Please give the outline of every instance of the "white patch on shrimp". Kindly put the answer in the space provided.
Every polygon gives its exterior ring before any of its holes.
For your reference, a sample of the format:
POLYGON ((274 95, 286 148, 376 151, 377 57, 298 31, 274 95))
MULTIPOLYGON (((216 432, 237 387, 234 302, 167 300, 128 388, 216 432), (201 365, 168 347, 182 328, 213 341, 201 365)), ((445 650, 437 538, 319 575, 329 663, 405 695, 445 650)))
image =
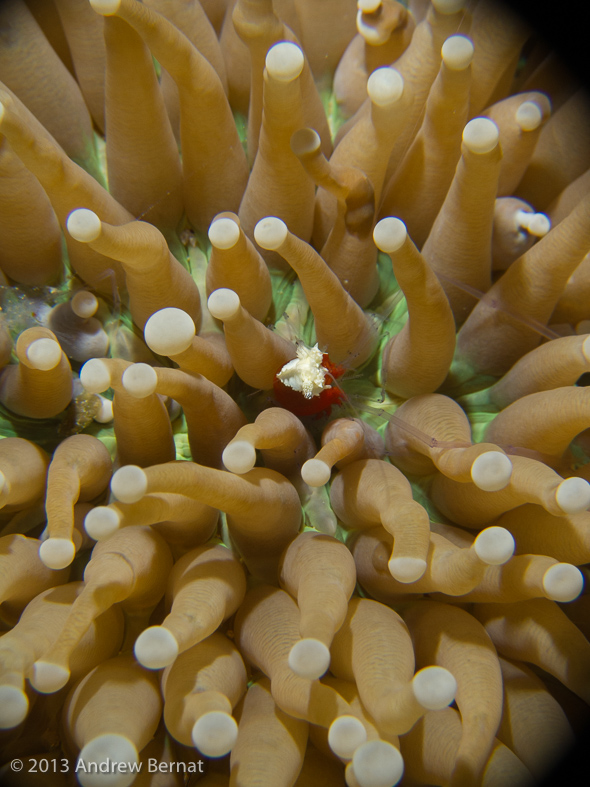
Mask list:
POLYGON ((325 376, 330 372, 322 366, 323 354, 316 343, 313 348, 309 348, 302 344, 297 346, 297 358, 285 364, 276 376, 285 386, 302 393, 306 399, 310 399, 321 394, 325 390, 332 387, 325 383, 325 376))

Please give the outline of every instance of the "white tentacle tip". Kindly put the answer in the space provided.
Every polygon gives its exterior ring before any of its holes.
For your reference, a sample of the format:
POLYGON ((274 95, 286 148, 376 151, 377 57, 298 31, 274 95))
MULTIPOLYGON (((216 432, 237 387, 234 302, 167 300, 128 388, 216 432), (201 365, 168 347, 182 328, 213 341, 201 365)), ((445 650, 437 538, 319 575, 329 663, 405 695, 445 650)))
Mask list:
POLYGON ((57 692, 66 685, 70 677, 70 671, 62 666, 42 660, 39 660, 34 663, 30 681, 33 686, 38 692, 48 694, 57 692))
POLYGON ((374 24, 374 20, 366 19, 365 15, 373 14, 382 4, 381 0, 377 0, 374 2, 366 2, 365 5, 369 6, 368 10, 363 8, 357 3, 358 9, 356 17, 356 25, 357 31, 364 39, 367 44, 371 46, 380 46, 386 43, 389 38, 389 30, 374 24))
POLYGON ((416 581, 422 577, 427 567, 426 561, 422 559, 409 557, 396 557, 390 559, 388 565, 389 571, 393 578, 402 583, 409 584, 416 581))
POLYGON ((291 670, 300 677, 312 680, 319 679, 327 671, 330 664, 330 652, 326 645, 317 639, 311 638, 304 638, 294 644, 290 651, 288 659, 288 663, 291 670))
POLYGON ((89 511, 84 520, 84 528, 89 536, 96 541, 104 540, 116 532, 120 526, 120 517, 117 511, 107 506, 96 506, 89 511))
POLYGON ((334 722, 330 725, 328 733, 328 742, 331 750, 339 757, 343 759, 350 759, 356 750, 366 742, 367 736, 366 729, 358 718, 349 715, 336 718, 334 722))
POLYGON ((453 35, 446 39, 441 50, 441 55, 446 67, 454 71, 461 71, 467 68, 471 64, 474 53, 474 47, 471 39, 463 35, 453 35))
POLYGON ((149 669, 160 669, 172 664, 178 655, 179 651, 179 646, 177 640, 169 630, 162 626, 151 626, 144 630, 137 639, 134 646, 134 652, 137 659, 143 666, 149 669))
POLYGON ((190 347, 196 334, 195 324, 190 315, 180 309, 172 307, 167 307, 156 312, 150 316, 144 327, 144 338, 149 348, 158 355, 171 356, 183 352, 190 347))
POLYGON ((208 299, 208 307, 209 311, 214 318, 221 320, 226 320, 236 315, 240 308, 241 304, 240 299, 237 293, 227 288, 220 288, 211 293, 208 299))
POLYGON ((213 220, 209 227, 208 236, 211 243, 215 248, 222 250, 227 250, 234 247, 240 238, 240 228, 238 223, 232 219, 227 217, 221 217, 213 220))
POLYGON ((72 298, 70 302, 71 308, 74 313, 75 314, 82 319, 88 319, 94 315, 98 309, 99 304, 98 300, 94 294, 86 290, 79 290, 72 298))
POLYGON ((314 129, 306 127, 300 129, 293 133, 290 142, 291 149, 295 155, 299 157, 317 153, 321 147, 321 137, 314 129))
POLYGON ((549 568, 545 573, 543 577, 543 588, 548 598, 555 601, 564 603, 574 601, 581 593, 584 586, 584 577, 582 573, 576 566, 566 563, 557 563, 549 568))
POLYGON ((509 483, 512 473, 512 464, 509 458, 505 454, 498 451, 489 451, 479 455, 472 464, 471 471, 471 477, 474 484, 479 488, 485 491, 498 491, 504 489, 509 483))
POLYGON ((402 777, 404 769, 404 764, 402 756, 398 749, 391 744, 381 740, 373 740, 362 744, 354 753, 352 760, 352 768, 355 777, 360 787, 394 787, 402 777))
POLYGON ((383 67, 375 70, 370 76, 367 83, 367 93, 372 103, 378 106, 388 106, 395 103, 402 97, 404 89, 404 81, 402 76, 395 68, 389 67, 383 67))
POLYGON ((76 549, 74 544, 71 540, 64 538, 50 538, 44 540, 39 549, 39 556, 44 565, 53 570, 59 570, 65 568, 71 564, 75 556, 76 549))
POLYGON ((439 710, 451 704, 455 698, 457 683, 451 672, 444 668, 436 666, 422 668, 412 679, 412 689, 417 702, 424 708, 430 710, 439 710))
POLYGON ((76 766, 76 772, 79 783, 84 787, 129 787, 136 778, 139 762, 139 756, 135 745, 123 735, 110 733, 98 736, 85 745, 81 751, 76 766))
POLYGON ((532 215, 528 224, 528 232, 536 237, 541 238, 545 236, 551 229, 551 223, 550 219, 546 214, 538 212, 533 214, 532 215))
POLYGON ((463 131, 463 141, 468 150, 476 154, 484 154, 490 152, 496 148, 499 140, 499 130, 496 124, 490 119, 483 117, 477 117, 467 123, 463 131))
POLYGON ((141 467, 134 465, 126 465, 115 472, 111 480, 111 490, 116 499, 124 503, 134 503, 138 501, 146 494, 148 486, 148 479, 146 473, 141 467))
POLYGON ((407 229, 405 223, 397 217, 387 217, 378 222, 373 231, 373 235, 374 243, 380 251, 387 253, 392 253, 400 249, 403 245, 407 236, 407 229))
POLYGON ((55 368, 60 362, 62 355, 62 348, 56 340, 49 338, 40 338, 30 343, 26 351, 27 360, 34 369, 42 371, 48 371, 55 368))
POLYGON ((89 243, 97 239, 101 233, 101 222, 98 216, 93 211, 83 208, 74 210, 70 213, 66 221, 66 228, 71 237, 80 242, 89 243))
POLYGON ((478 557, 485 563, 489 565, 502 565, 508 561, 514 553, 515 547, 515 541, 513 535, 505 528, 496 526, 492 526, 485 529, 479 533, 474 542, 473 546, 478 557))
POLYGON ((80 371, 80 381, 85 390, 89 393, 94 393, 98 394, 107 390, 111 385, 111 379, 108 365, 101 360, 96 358, 88 361, 83 365, 80 371))
POLYGON ((222 454, 222 461, 227 470, 235 474, 241 475, 247 473, 255 466, 256 460, 256 452, 254 447, 248 442, 244 440, 234 440, 227 445, 222 454))
POLYGON ((577 477, 571 477, 560 483, 555 493, 555 499, 558 505, 564 513, 573 514, 586 510, 590 505, 590 484, 584 479, 577 477))
POLYGON ((29 708, 29 703, 26 695, 20 688, 10 685, 0 685, 0 729, 11 729, 18 726, 26 718, 29 708))
POLYGON ((548 216, 543 213, 538 213, 522 210, 518 210, 516 214, 516 219, 519 226, 533 236, 541 238, 545 236, 551 229, 551 222, 548 216))
POLYGON ((543 114, 538 104, 533 101, 525 101, 520 105, 515 114, 515 120, 522 131, 534 131, 540 126, 543 120, 543 114))
POLYGON ((205 714, 199 718, 192 728, 192 739, 195 746, 201 753, 208 757, 215 758, 223 757, 230 752, 236 743, 238 732, 238 726, 234 718, 226 712, 214 711, 205 714))
POLYGON ((323 461, 318 459, 312 458, 304 463, 301 469, 301 475, 304 482, 312 487, 321 487, 326 485, 330 479, 331 475, 331 467, 323 461))
POLYGON ((121 0, 90 0, 90 4, 94 11, 99 14, 105 16, 116 14, 121 4, 121 0))
POLYGON ((99 423, 109 423, 114 420, 113 405, 112 401, 98 394, 96 394, 100 402, 98 410, 94 416, 94 420, 99 423))
POLYGON ((284 82, 290 82, 297 78, 301 73, 304 67, 305 59, 301 48, 295 43, 283 41, 276 44, 270 48, 267 54, 265 63, 267 71, 274 79, 284 82))
POLYGON ((382 4, 382 0, 357 0, 357 6, 358 10, 364 13, 374 13, 380 8, 382 4))
POLYGON ((132 396, 139 399, 145 398, 155 392, 158 380, 157 374, 152 366, 144 363, 134 363, 126 369, 122 376, 121 381, 123 388, 132 396))
POLYGON ((266 250, 276 250, 280 248, 288 236, 288 229, 286 224, 280 219, 276 217, 265 217, 258 222, 254 229, 254 237, 257 244, 262 248, 266 250))

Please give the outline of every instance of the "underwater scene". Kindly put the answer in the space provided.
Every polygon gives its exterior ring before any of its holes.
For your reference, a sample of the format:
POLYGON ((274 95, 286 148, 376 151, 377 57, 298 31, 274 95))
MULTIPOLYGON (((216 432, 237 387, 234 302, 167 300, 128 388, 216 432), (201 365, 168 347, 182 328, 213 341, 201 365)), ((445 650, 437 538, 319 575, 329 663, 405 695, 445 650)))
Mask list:
MULTIPOLYGON (((552 15, 534 21, 493 0, 7 0, 0 3, 0 784, 9 787, 354 787, 512 787, 586 783, 580 765, 590 712, 590 99, 560 34, 577 9, 554 9, 557 52, 551 42, 552 15)), ((575 64, 585 52, 581 22, 569 41, 575 64)))

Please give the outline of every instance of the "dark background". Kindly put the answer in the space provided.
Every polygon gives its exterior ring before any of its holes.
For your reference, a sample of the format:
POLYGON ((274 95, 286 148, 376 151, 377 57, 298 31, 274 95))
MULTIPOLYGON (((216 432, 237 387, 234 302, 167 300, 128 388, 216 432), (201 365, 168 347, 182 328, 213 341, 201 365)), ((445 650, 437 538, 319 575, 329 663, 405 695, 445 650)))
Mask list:
POLYGON ((503 4, 518 13, 556 50, 573 71, 585 81, 586 86, 590 89, 590 4, 585 0, 555 0, 551 2, 544 0, 512 0, 503 4))
MULTIPOLYGON (((551 3, 544 0, 513 0, 505 3, 508 8, 519 13, 560 56, 563 61, 584 83, 590 94, 590 2, 563 0, 551 3)), ((547 787, 554 785, 573 787, 590 784, 590 727, 588 723, 578 736, 577 744, 547 774, 541 785, 547 787)))
MULTIPOLYGON (((535 0, 514 0, 504 3, 508 8, 520 14, 559 55, 563 61, 583 82, 590 93, 590 3, 579 0, 556 2, 550 2, 535 0)), ((590 724, 579 733, 576 745, 549 771, 541 785, 545 787, 552 785, 563 785, 563 787, 573 787, 590 784, 590 724)))

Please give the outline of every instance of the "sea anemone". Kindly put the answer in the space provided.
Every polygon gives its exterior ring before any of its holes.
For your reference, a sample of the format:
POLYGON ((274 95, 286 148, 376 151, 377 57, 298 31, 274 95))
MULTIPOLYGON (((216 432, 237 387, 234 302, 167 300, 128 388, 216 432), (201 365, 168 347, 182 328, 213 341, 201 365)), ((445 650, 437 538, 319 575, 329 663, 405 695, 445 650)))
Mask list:
POLYGON ((98 787, 205 785, 264 787, 529 784, 544 777, 582 729, 590 700, 590 642, 584 582, 590 560, 589 405, 585 374, 590 371, 590 153, 587 96, 529 25, 490 0, 321 0, 13 0, 0 7, 0 425, 0 773, 5 784, 98 787))

